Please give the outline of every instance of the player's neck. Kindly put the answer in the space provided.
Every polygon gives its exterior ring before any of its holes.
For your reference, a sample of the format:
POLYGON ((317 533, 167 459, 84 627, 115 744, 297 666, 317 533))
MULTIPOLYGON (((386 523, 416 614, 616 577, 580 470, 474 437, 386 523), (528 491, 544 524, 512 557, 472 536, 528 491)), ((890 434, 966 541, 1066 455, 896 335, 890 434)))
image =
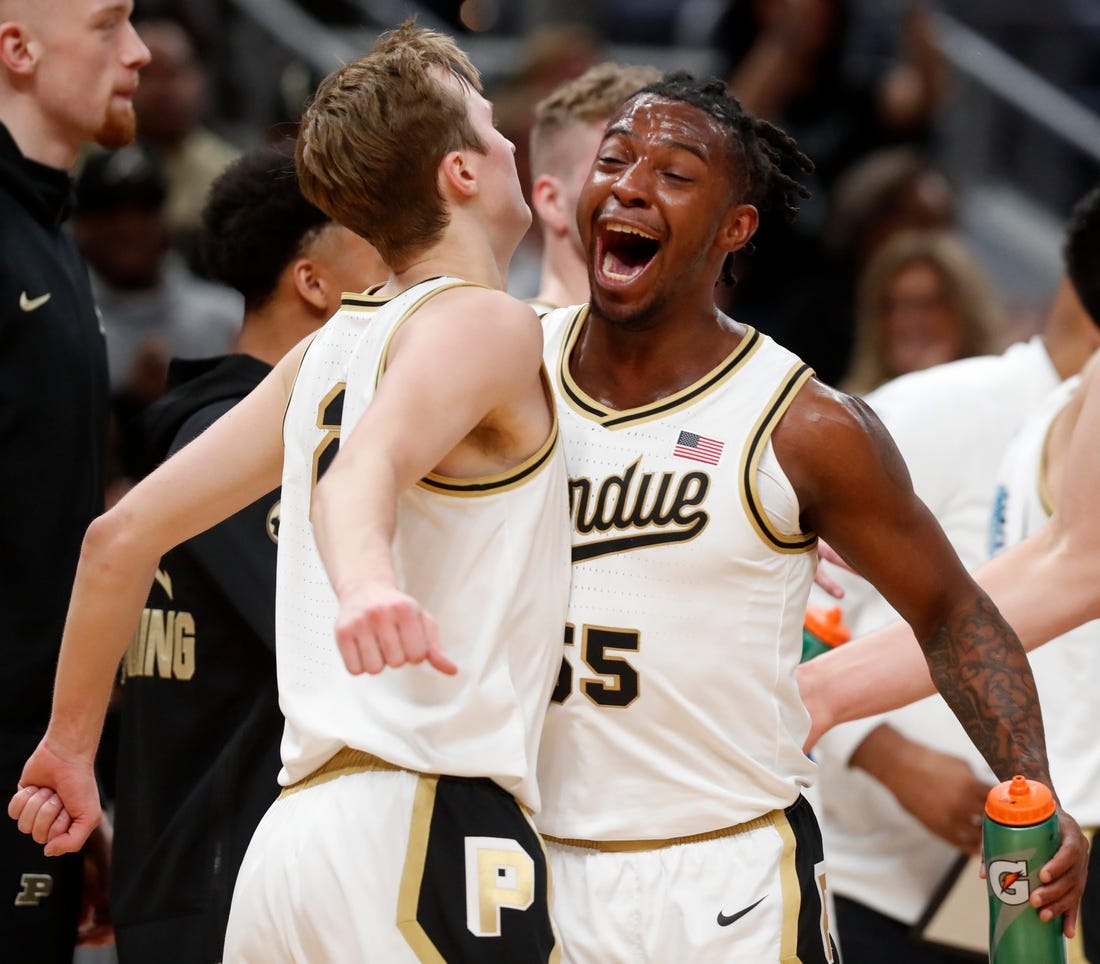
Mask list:
POLYGON ((387 295, 405 290, 413 285, 430 278, 445 276, 453 277, 504 291, 511 251, 505 259, 484 239, 464 237, 460 233, 448 231, 440 242, 415 256, 412 260, 394 271, 393 276, 380 293, 387 295))
POLYGON ((571 356, 570 372, 582 389, 594 398, 618 410, 642 406, 667 397, 694 383, 716 367, 734 350, 744 337, 745 328, 712 308, 711 316, 698 324, 646 326, 642 319, 637 326, 620 324, 603 316, 593 307, 571 356))
POLYGON ((281 358, 303 338, 320 327, 325 319, 318 313, 312 313, 304 309, 288 309, 285 304, 279 304, 277 300, 258 309, 246 310, 236 348, 237 352, 250 355, 274 367, 281 358))
POLYGON ((75 167, 79 151, 79 143, 69 143, 67 139, 59 137, 54 128, 29 99, 16 96, 4 105, 0 114, 0 119, 7 128, 21 152, 26 158, 56 169, 69 172, 75 167))

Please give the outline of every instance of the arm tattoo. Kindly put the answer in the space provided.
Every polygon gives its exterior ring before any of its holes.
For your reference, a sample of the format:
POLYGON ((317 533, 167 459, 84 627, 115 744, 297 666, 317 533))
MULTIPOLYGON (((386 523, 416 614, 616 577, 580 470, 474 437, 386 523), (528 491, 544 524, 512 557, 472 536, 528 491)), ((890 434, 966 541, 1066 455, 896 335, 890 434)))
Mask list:
POLYGON ((1045 747, 1044 732, 1037 691, 1027 658, 1018 638, 987 595, 981 593, 971 608, 952 615, 923 644, 933 682, 998 778, 1005 781, 1018 773, 1051 786, 1045 747))

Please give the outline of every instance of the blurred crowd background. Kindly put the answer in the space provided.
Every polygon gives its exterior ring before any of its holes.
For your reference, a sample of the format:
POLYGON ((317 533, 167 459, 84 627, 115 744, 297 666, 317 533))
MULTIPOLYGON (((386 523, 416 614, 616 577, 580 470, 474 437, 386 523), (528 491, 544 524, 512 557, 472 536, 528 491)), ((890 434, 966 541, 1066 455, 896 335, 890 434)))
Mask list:
MULTIPOLYGON (((108 339, 117 429, 114 475, 125 485, 142 410, 161 393, 168 356, 217 354, 231 347, 242 311, 236 295, 205 280, 194 242, 208 183, 243 149, 293 136, 297 119, 321 76, 367 49, 377 34, 415 13, 421 23, 455 35, 480 69, 500 126, 516 142, 519 171, 526 181, 527 137, 535 104, 556 86, 603 59, 720 76, 747 106, 790 132, 817 167, 804 181, 813 193, 794 223, 766 217, 751 251, 737 259, 737 284, 725 296, 727 310, 802 354, 825 381, 862 394, 903 371, 993 350, 1032 335, 1059 281, 1061 228, 1074 202, 1100 175, 1100 3, 1090 0, 606 0, 137 0, 135 23, 153 55, 136 98, 140 141, 128 150, 88 157, 79 175, 74 229, 91 268, 108 339)), ((539 232, 535 226, 513 262, 510 286, 519 297, 532 297, 538 286, 539 232)))

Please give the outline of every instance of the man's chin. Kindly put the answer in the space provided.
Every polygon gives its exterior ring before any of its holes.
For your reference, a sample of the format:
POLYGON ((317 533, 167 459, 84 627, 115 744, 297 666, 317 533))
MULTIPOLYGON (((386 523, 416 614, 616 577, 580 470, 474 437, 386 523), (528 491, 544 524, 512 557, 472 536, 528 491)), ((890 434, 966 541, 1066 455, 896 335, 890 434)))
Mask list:
POLYGON ((109 111, 101 127, 94 133, 93 138, 97 144, 109 150, 115 150, 130 144, 136 136, 136 120, 134 111, 130 108, 126 110, 109 111))

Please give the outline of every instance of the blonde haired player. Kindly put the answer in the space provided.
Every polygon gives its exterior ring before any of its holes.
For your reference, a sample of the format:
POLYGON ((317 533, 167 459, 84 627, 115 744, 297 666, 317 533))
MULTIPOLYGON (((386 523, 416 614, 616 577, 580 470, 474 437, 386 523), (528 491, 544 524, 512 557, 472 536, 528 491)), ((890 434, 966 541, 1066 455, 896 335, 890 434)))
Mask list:
POLYGON ((533 776, 539 732, 557 665, 568 580, 567 483, 541 362, 541 326, 530 308, 499 291, 512 252, 529 223, 509 142, 495 130, 473 66, 449 39, 405 24, 324 82, 304 120, 297 157, 302 190, 319 208, 372 241, 393 274, 380 290, 349 299, 317 336, 293 351, 252 394, 140 485, 88 531, 66 626, 50 728, 28 765, 8 812, 52 854, 76 848, 99 819, 99 804, 91 764, 113 675, 161 553, 283 482, 277 598, 277 666, 285 729, 280 780, 287 789, 258 827, 239 873, 226 941, 225 961, 553 960, 559 952, 549 916, 545 857, 524 809, 539 806, 533 776), (348 674, 331 639, 334 625, 341 650, 356 674, 348 674))

